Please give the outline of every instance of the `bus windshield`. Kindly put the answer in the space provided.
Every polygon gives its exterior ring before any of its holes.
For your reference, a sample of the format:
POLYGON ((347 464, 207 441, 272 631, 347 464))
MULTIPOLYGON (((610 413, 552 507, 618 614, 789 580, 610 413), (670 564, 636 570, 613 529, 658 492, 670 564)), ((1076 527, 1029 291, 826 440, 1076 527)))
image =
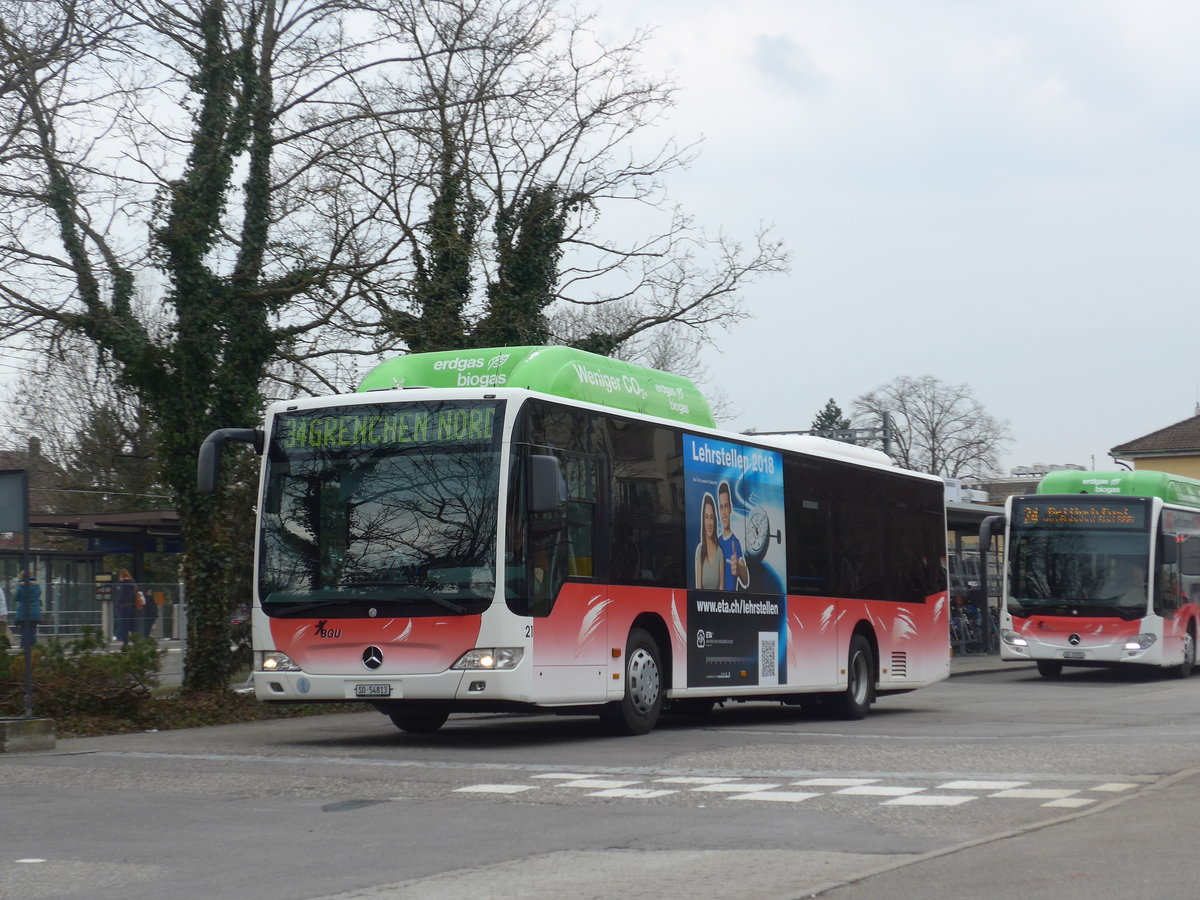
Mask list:
POLYGON ((462 402, 447 401, 347 406, 276 414, 267 456, 258 589, 262 608, 269 615, 355 617, 473 614, 485 610, 494 596, 502 403, 494 401, 462 402))
POLYGON ((1008 553, 1009 571, 1008 611, 1015 616, 1041 615, 1110 615, 1130 619, 1147 614, 1149 599, 1147 580, 1150 544, 1147 504, 1136 499, 1115 504, 1103 501, 1047 499, 1015 501, 1008 553))

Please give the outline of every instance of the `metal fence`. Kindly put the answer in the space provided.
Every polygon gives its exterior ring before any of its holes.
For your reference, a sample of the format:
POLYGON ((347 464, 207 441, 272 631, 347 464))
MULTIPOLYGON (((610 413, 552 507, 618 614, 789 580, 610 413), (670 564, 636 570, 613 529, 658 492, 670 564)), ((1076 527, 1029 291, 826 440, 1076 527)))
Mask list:
MULTIPOLYGON (((109 600, 100 598, 95 583, 51 582, 42 584, 42 619, 39 628, 39 639, 68 641, 81 637, 85 629, 97 628, 110 639, 115 636, 114 604, 109 600)), ((136 629, 140 634, 145 621, 153 618, 149 634, 157 639, 180 640, 186 629, 182 585, 176 583, 140 585, 147 600, 147 608, 140 611, 144 617, 136 629), (145 616, 151 603, 158 616, 145 616)))

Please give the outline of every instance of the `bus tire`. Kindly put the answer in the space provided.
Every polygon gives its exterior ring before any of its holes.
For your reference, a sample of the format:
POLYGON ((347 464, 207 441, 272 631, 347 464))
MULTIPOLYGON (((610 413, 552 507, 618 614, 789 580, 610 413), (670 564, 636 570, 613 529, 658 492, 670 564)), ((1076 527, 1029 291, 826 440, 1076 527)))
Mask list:
POLYGON ((449 713, 447 709, 431 708, 392 713, 388 715, 393 724, 399 729, 407 733, 422 734, 434 733, 442 727, 448 719, 449 713))
POLYGON ((643 629, 633 628, 628 636, 625 655, 625 694, 622 699, 605 705, 600 713, 603 723, 616 734, 627 735, 646 734, 654 728, 662 711, 665 693, 662 675, 661 654, 653 637, 643 629))
POLYGON ((1038 672, 1042 677, 1049 678, 1057 678, 1062 674, 1063 668, 1063 663, 1051 660, 1038 660, 1036 663, 1038 672))
POLYGON ((1175 668, 1175 674, 1180 678, 1187 678, 1192 674, 1195 667, 1196 659, 1196 644, 1195 637, 1190 627, 1184 634, 1184 643, 1183 660, 1180 665, 1175 668))
POLYGON ((847 686, 845 690, 832 696, 832 710, 838 718, 849 720, 862 720, 866 715, 873 699, 875 676, 875 663, 870 644, 862 634, 855 634, 851 640, 848 654, 847 677, 847 686))

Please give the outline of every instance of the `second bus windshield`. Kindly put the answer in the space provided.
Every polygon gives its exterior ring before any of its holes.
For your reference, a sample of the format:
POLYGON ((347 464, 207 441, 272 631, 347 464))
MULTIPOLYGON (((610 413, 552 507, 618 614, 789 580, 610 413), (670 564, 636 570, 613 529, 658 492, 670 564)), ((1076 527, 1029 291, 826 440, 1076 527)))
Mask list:
POLYGON ((1017 501, 1013 507, 1013 523, 1008 550, 1009 572, 1008 611, 1020 617, 1036 613, 1052 615, 1082 614, 1141 616, 1148 607, 1148 571, 1150 544, 1148 505, 1143 501, 1119 502, 1085 499, 1059 499, 1017 501))

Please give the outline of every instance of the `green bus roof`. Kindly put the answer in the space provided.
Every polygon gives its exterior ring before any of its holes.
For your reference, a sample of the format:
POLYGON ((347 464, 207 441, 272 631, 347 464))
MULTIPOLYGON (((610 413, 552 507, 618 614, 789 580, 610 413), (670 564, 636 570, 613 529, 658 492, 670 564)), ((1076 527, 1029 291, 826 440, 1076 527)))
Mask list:
POLYGON ((449 351, 411 354, 387 360, 368 372, 358 387, 358 392, 409 387, 450 388, 520 388, 709 428, 715 425, 708 403, 695 385, 683 377, 571 348, 556 346, 530 346, 449 351))
POLYGON ((1036 493, 1061 495, 1082 493, 1115 496, 1159 497, 1166 502, 1193 507, 1200 507, 1200 481, 1182 476, 1150 470, 1093 472, 1074 470, 1061 470, 1047 474, 1038 485, 1036 493))

